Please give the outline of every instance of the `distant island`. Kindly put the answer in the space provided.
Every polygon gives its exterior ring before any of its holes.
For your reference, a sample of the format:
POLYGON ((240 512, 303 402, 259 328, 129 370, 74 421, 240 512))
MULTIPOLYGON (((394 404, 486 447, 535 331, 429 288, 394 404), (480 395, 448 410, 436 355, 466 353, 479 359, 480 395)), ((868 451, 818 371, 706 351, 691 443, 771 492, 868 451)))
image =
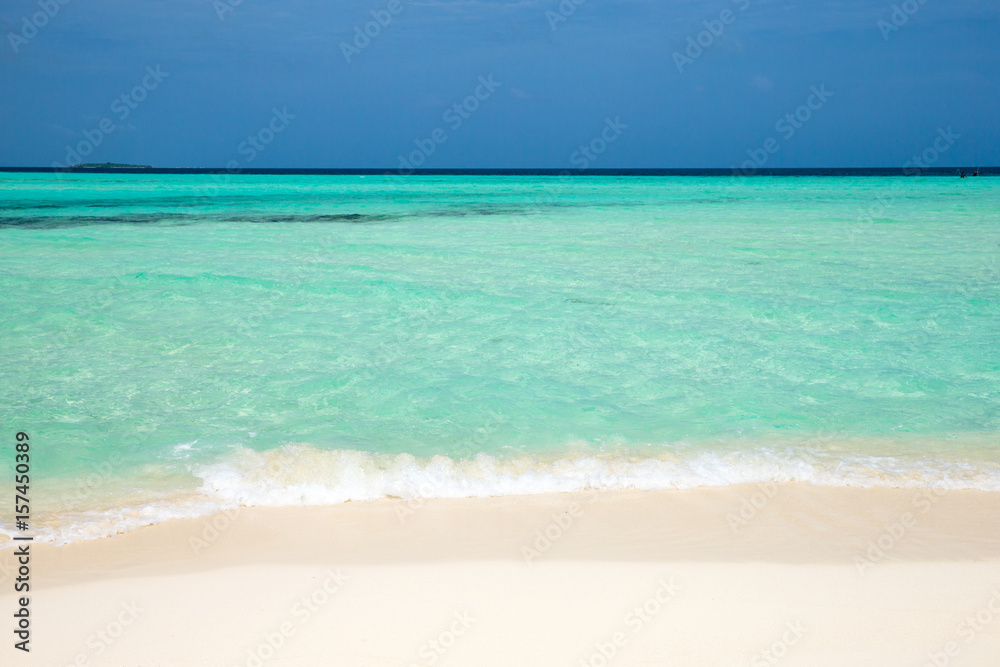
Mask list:
POLYGON ((76 166, 76 168, 93 168, 116 169, 149 169, 153 167, 150 165, 139 165, 110 163, 88 163, 86 164, 81 164, 76 166))

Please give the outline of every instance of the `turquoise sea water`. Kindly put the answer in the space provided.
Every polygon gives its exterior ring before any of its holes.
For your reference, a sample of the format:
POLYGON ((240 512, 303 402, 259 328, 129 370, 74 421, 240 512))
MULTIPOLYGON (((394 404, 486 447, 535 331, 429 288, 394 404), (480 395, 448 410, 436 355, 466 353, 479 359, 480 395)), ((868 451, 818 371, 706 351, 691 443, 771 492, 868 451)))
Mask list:
MULTIPOLYGON (((31 435, 34 513, 45 539, 79 539, 227 506, 317 504, 390 497, 491 495, 608 488, 659 489, 791 479, 817 483, 1000 489, 1000 180, 921 177, 299 176, 294 175, 0 174, 0 422, 6 442, 20 429, 31 435)), ((7 446, 0 473, 11 479, 14 458, 7 446)))

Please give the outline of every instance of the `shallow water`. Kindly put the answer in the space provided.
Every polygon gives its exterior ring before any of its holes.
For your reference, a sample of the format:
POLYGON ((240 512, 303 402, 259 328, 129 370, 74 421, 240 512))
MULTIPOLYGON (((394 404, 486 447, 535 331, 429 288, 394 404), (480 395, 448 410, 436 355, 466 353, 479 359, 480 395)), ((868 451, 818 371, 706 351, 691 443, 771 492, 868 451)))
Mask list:
MULTIPOLYGON (((489 495, 599 488, 669 488, 794 479, 817 483, 1000 489, 1000 181, 994 178, 788 177, 321 176, 58 174, 0 174, 0 413, 7 441, 20 429, 31 433, 35 523, 47 539, 76 539, 237 504, 318 504, 384 497, 489 495)), ((0 461, 0 473, 12 477, 13 454, 0 461)))

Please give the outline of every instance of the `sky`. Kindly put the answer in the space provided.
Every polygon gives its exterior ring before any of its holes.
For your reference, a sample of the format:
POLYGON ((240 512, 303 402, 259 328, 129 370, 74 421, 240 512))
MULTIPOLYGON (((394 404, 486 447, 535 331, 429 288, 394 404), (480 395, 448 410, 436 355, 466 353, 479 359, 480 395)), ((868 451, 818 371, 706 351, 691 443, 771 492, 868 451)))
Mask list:
POLYGON ((0 166, 48 166, 90 162, 147 164, 159 167, 302 168, 616 168, 899 167, 917 158, 937 167, 1000 165, 1000 0, 812 0, 329 0, 0 0, 0 166))

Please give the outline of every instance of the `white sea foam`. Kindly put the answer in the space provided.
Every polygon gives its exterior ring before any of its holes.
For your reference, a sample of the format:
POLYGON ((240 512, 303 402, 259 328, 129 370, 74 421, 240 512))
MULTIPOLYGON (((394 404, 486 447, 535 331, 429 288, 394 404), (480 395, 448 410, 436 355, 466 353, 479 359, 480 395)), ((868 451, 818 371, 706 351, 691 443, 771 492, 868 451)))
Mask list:
MULTIPOLYGON (((442 456, 418 458, 408 454, 382 454, 350 450, 321 450, 303 445, 291 445, 263 452, 238 447, 220 461, 191 467, 201 488, 128 506, 66 513, 40 527, 36 540, 60 543, 104 537, 176 518, 194 518, 237 506, 311 506, 383 499, 456 498, 613 490, 670 490, 768 482, 799 482, 828 486, 970 489, 1000 491, 1000 462, 983 459, 950 460, 918 455, 882 456, 848 454, 838 447, 821 451, 789 447, 724 452, 694 451, 657 457, 615 454, 571 454, 543 459, 522 455, 506 457, 480 454, 471 459, 457 460, 442 456)), ((2 525, 0 534, 14 535, 13 526, 2 525)))
POLYGON ((605 455, 580 455, 542 460, 526 456, 502 457, 480 454, 470 460, 456 460, 442 456, 420 459, 407 454, 389 455, 347 450, 324 451, 302 446, 288 446, 262 453, 241 448, 229 459, 195 470, 203 482, 202 493, 225 503, 253 506, 322 505, 383 498, 456 498, 608 490, 664 490, 763 482, 801 482, 831 486, 874 486, 1000 490, 1000 463, 875 456, 860 456, 779 450, 722 453, 710 452, 658 458, 605 455))

